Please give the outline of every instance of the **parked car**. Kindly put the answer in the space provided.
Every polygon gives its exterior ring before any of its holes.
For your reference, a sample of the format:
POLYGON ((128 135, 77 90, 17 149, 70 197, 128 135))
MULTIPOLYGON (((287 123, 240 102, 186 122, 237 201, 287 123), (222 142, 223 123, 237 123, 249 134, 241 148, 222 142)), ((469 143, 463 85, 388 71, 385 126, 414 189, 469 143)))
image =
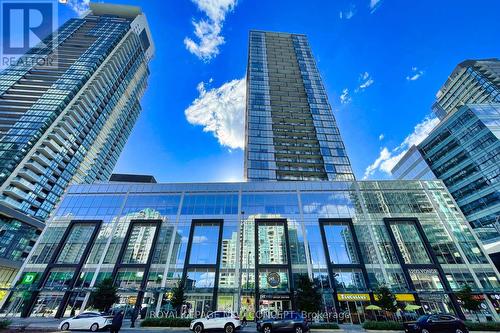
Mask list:
POLYGON ((204 331, 213 330, 222 330, 226 333, 232 333, 236 330, 241 328, 241 324, 240 319, 236 313, 234 313, 223 311, 216 311, 203 318, 194 319, 190 325, 190 329, 196 333, 200 333, 204 331))
POLYGON ((301 333, 309 331, 309 326, 307 321, 300 313, 296 312, 290 312, 286 311, 288 312, 284 312, 282 316, 278 316, 273 318, 269 318, 257 321, 257 331, 264 333, 279 332, 283 332, 287 331, 297 333, 301 333))
POLYGON ((98 312, 84 312, 80 314, 71 318, 65 320, 60 323, 59 329, 64 331, 71 330, 89 330, 95 332, 99 330, 106 329, 111 325, 112 320, 112 316, 105 315, 98 312))
POLYGON ((465 333, 469 332, 464 322, 460 319, 452 315, 448 314, 437 314, 433 315, 424 315, 420 317, 414 322, 410 322, 404 323, 404 328, 406 333, 465 333))

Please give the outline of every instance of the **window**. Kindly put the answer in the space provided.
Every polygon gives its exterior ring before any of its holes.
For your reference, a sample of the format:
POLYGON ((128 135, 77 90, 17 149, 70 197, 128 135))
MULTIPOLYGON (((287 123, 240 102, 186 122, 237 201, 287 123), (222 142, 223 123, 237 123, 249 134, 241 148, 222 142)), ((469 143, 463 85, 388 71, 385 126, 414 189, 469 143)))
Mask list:
POLYGON ((152 249, 154 237, 156 229, 156 225, 148 223, 149 224, 133 222, 132 229, 122 261, 122 263, 129 264, 146 264, 152 249))
POLYGON ((391 229, 402 256, 406 264, 430 264, 431 262, 430 258, 426 250, 425 246, 416 226, 413 222, 409 222, 401 221, 403 222, 391 223, 390 227, 391 229))
POLYGON ((218 250, 219 228, 220 228, 219 224, 213 224, 196 224, 194 228, 192 239, 191 249, 189 261, 190 264, 216 264, 218 250))
POLYGON ((440 291, 444 290, 444 289, 436 269, 409 269, 408 272, 413 283, 417 291, 440 291))
POLYGON ((331 264, 335 265, 340 264, 358 264, 359 262, 354 241, 348 223, 341 223, 337 224, 325 224, 324 227, 328 250, 330 256, 331 264))
POLYGON ((276 223, 267 223, 258 225, 258 256, 259 264, 287 264, 287 246, 286 242, 284 222, 278 222, 276 223))
POLYGON ((87 245, 90 241, 93 232, 95 228, 95 224, 76 224, 71 227, 70 235, 69 234, 61 251, 56 262, 59 264, 77 264, 80 260, 87 245))
POLYGON ((194 269, 188 270, 186 281, 186 290, 193 292, 212 292, 214 287, 215 281, 215 269, 203 269, 197 268, 199 269, 194 269))

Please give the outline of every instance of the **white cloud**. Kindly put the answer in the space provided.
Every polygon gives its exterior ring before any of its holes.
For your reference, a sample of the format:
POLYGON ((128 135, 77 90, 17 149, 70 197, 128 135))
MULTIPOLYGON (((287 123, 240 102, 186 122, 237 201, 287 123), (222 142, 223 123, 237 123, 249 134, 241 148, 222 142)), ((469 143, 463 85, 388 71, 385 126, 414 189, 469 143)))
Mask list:
POLYGON ((368 72, 365 72, 360 75, 360 80, 361 84, 360 84, 358 89, 363 90, 367 88, 373 84, 374 82, 373 78, 372 78, 368 72))
POLYGON ((346 19, 348 20, 352 18, 356 13, 356 7, 354 4, 350 4, 349 8, 346 10, 340 11, 339 14, 340 19, 346 19))
POLYGON ((237 0, 191 0, 197 5, 198 9, 206 15, 208 19, 203 19, 193 20, 194 33, 198 41, 195 41, 187 36, 184 40, 184 43, 187 49, 203 61, 209 61, 219 53, 219 46, 225 43, 224 38, 221 34, 222 29, 225 18, 228 12, 232 11, 236 5, 237 0))
POLYGON ((424 71, 422 70, 420 70, 416 67, 412 67, 412 70, 410 75, 406 76, 406 80, 411 81, 415 81, 419 79, 424 73, 424 71))
POLYGON ((342 94, 340 96, 340 102, 343 104, 347 104, 351 102, 351 97, 350 97, 348 88, 344 88, 346 89, 343 89, 342 94))
POLYGON ((377 159, 370 165, 366 168, 363 179, 367 179, 373 175, 376 171, 380 171, 390 175, 392 169, 405 154, 412 145, 418 145, 421 141, 425 139, 432 130, 439 122, 438 118, 427 116, 424 120, 415 126, 413 132, 405 138, 401 144, 390 151, 386 146, 382 148, 377 159))
POLYGON ((185 111, 185 116, 190 124, 204 126, 203 131, 208 132, 212 132, 221 145, 234 149, 239 148, 244 149, 244 119, 246 84, 246 78, 230 81, 217 88, 206 90, 205 84, 202 82, 198 84, 197 88, 199 95, 185 111))
POLYGON ((382 132, 379 136, 379 139, 380 141, 384 139, 385 137, 385 136, 382 132))
POLYGON ((373 13, 377 10, 380 5, 382 1, 383 0, 370 0, 370 12, 373 13))
POLYGON ((65 4, 68 6, 75 12, 80 16, 82 16, 89 8, 89 4, 90 0, 68 0, 64 1, 60 0, 60 3, 65 4))
POLYGON ((206 243, 208 240, 209 239, 205 236, 193 236, 193 243, 197 244, 206 243))

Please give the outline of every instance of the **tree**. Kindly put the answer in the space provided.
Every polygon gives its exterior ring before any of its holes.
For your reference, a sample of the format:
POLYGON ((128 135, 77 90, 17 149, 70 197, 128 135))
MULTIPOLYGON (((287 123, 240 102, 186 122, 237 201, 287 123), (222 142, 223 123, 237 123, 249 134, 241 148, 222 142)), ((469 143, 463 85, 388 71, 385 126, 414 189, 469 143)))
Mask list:
POLYGON ((184 283, 180 280, 179 282, 178 280, 177 286, 172 289, 172 293, 171 304, 172 306, 175 310, 178 316, 180 313, 181 308, 184 303, 185 303, 186 299, 185 292, 185 287, 184 283))
POLYGON ((460 291, 456 293, 457 297, 460 301, 463 308, 471 312, 475 312, 479 322, 479 316, 478 316, 477 312, 480 308, 481 304, 481 300, 478 299, 473 296, 471 287, 469 285, 465 285, 460 291))
POLYGON ((387 286, 383 285, 377 287, 374 292, 375 304, 382 308, 384 310, 391 313, 395 313, 397 310, 396 304, 396 300, 395 296, 387 286))
POLYGON ((117 287, 114 286, 112 277, 109 277, 104 279, 96 285, 96 288, 91 292, 90 299, 90 306, 99 310, 99 311, 106 312, 110 309, 113 304, 118 302, 119 298, 117 294, 117 287))
POLYGON ((322 296, 318 289, 316 284, 305 274, 300 274, 297 279, 296 285, 295 302, 298 309, 309 313, 320 312, 322 305, 322 296))

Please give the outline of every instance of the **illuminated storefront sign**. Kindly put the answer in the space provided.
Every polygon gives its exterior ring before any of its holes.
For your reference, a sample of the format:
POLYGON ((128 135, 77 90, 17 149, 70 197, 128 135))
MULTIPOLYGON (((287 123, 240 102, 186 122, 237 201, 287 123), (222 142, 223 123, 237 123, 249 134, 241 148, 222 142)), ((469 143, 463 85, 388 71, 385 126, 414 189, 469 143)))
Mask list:
POLYGON ((370 301, 370 297, 369 294, 337 294, 337 297, 339 301, 370 301))
POLYGON ((25 274, 21 282, 21 284, 27 285, 31 284, 35 281, 38 274, 38 273, 33 272, 29 272, 25 274))

